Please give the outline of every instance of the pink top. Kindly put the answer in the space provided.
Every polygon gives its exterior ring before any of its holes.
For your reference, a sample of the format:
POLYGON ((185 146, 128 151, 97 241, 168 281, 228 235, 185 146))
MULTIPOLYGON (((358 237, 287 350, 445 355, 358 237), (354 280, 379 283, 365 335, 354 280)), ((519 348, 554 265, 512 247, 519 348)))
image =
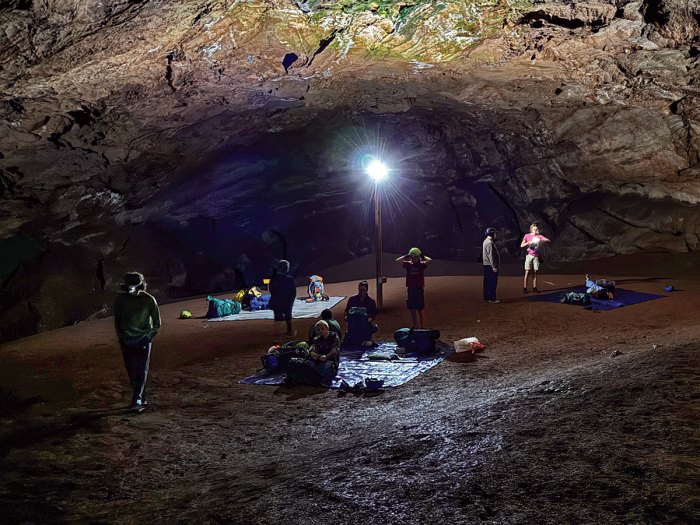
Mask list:
POLYGON ((539 253, 540 241, 549 241, 549 239, 540 234, 535 234, 529 233, 524 235, 523 243, 530 243, 535 240, 537 243, 528 245, 527 249, 527 253, 535 257, 539 257, 539 253))

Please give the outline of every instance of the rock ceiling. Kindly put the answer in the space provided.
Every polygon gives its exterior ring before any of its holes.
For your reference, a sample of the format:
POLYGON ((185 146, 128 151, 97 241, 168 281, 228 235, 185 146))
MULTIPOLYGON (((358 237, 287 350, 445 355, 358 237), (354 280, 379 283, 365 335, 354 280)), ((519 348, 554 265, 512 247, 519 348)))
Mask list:
POLYGON ((303 272, 372 252, 370 189, 361 168, 366 155, 380 154, 392 169, 392 183, 383 189, 387 250, 398 251, 416 243, 437 257, 469 260, 485 226, 499 226, 506 250, 516 258, 519 237, 534 219, 553 237, 552 256, 562 260, 651 251, 694 251, 700 244, 698 219, 700 128, 700 4, 683 0, 532 2, 527 0, 433 1, 113 1, 17 0, 0 9, 0 201, 2 303, 8 330, 0 339, 79 320, 102 310, 124 269, 143 268, 157 288, 203 291, 223 266, 237 267, 248 281, 279 252, 274 240, 281 235, 303 272))

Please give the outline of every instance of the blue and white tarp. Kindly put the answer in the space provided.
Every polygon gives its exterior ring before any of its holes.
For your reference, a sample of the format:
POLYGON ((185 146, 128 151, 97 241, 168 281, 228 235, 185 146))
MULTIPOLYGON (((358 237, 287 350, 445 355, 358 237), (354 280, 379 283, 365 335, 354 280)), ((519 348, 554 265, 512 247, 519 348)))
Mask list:
MULTIPOLYGON (((341 350, 340 364, 338 372, 332 383, 331 388, 338 388, 343 379, 352 386, 368 377, 384 380, 383 388, 400 386, 440 363, 454 351, 452 346, 441 342, 437 342, 437 351, 429 355, 407 354, 398 359, 378 360, 368 358, 373 354, 384 354, 389 356, 395 353, 396 343, 381 343, 378 347, 367 350, 341 350)), ((286 373, 268 374, 264 369, 256 374, 245 378, 238 382, 242 384, 279 385, 284 381, 286 373)))

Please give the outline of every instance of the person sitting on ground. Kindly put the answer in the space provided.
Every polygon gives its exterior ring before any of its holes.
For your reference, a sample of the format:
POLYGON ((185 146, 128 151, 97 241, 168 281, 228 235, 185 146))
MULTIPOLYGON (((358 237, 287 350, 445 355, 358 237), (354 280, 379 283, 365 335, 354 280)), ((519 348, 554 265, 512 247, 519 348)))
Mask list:
POLYGON ((599 282, 595 282, 590 279, 589 274, 586 274, 585 279, 586 293, 597 299, 605 299, 612 300, 614 297, 614 295, 610 289, 603 286, 599 282))
MULTIPOLYGON (((329 326, 330 331, 335 332, 338 336, 339 340, 342 340, 342 330, 339 323, 333 317, 333 312, 329 309, 324 309, 321 313, 321 319, 327 322, 329 326)), ((313 344, 314 339, 318 334, 316 323, 310 327, 309 334, 308 343, 309 345, 313 344)))
POLYGON ((378 326, 373 322, 377 313, 376 301, 368 295, 369 286, 367 281, 361 281, 358 285, 358 294, 349 298, 344 313, 344 317, 348 324, 348 335, 345 341, 354 344, 368 346, 372 346, 372 334, 378 331, 378 326))
POLYGON ((340 341, 336 333, 330 331, 328 323, 324 320, 319 320, 315 326, 318 333, 309 349, 308 359, 299 363, 292 360, 284 383, 286 386, 307 385, 313 386, 330 385, 339 368, 339 353, 340 341))
POLYGON ((367 281, 361 281, 358 285, 358 294, 351 296, 348 300, 344 313, 345 320, 347 321, 350 308, 357 307, 367 309, 368 321, 372 322, 376 316, 377 310, 376 301, 368 295, 369 286, 367 281))

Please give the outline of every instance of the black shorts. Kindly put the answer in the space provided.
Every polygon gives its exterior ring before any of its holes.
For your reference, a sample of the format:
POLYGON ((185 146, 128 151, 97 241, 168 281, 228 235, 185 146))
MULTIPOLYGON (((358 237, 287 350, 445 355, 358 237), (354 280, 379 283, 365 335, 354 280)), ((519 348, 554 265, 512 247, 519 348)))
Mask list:
POLYGON ((407 298, 406 302, 408 310, 423 310, 425 305, 424 298, 424 288, 407 288, 407 298))
POLYGON ((276 321, 280 321, 291 320, 292 318, 292 307, 288 308, 290 309, 277 309, 273 310, 274 314, 274 320, 276 321))

